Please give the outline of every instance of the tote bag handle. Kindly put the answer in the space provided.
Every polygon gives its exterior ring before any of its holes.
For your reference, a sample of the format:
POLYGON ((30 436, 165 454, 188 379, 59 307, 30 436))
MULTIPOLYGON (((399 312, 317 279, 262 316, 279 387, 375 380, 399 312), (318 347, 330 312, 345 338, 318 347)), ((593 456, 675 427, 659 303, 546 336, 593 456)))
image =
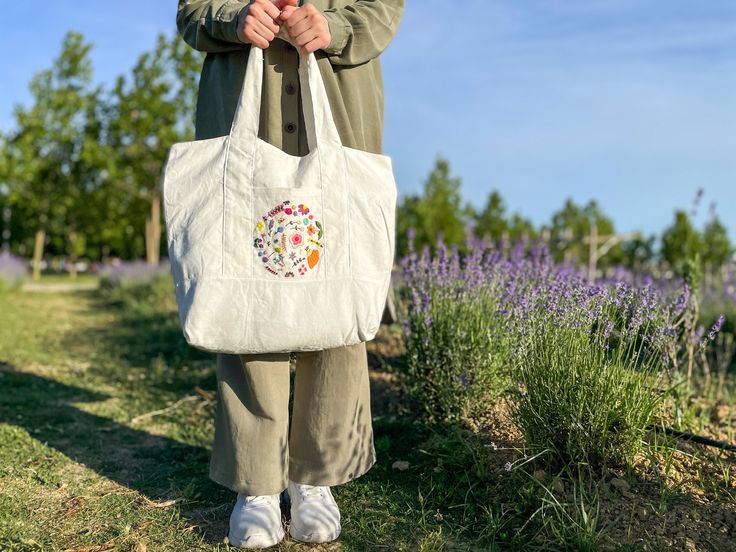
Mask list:
MULTIPOLYGON (((299 72, 309 151, 314 151, 322 142, 340 146, 341 142, 332 114, 321 74, 314 54, 309 52, 308 56, 299 56, 299 72)), ((250 143, 258 139, 262 92, 264 56, 262 48, 251 44, 247 63, 246 72, 231 129, 230 135, 233 140, 250 143)))

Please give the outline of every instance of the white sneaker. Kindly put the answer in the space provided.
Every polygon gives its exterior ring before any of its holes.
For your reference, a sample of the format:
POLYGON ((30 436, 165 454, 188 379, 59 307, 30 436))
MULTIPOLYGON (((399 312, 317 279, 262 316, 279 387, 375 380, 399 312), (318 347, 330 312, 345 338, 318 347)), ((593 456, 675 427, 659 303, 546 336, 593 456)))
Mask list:
POLYGON ((321 543, 335 540, 341 532, 340 513, 329 486, 315 486, 297 483, 289 480, 288 485, 288 492, 291 502, 291 520, 289 530, 290 534, 294 539, 304 542, 321 543))
POLYGON ((281 519, 281 511, 279 501, 279 494, 255 496, 239 493, 234 507, 230 517, 230 527, 228 538, 230 544, 237 547, 254 548, 265 548, 275 545, 283 539, 285 534, 281 519))

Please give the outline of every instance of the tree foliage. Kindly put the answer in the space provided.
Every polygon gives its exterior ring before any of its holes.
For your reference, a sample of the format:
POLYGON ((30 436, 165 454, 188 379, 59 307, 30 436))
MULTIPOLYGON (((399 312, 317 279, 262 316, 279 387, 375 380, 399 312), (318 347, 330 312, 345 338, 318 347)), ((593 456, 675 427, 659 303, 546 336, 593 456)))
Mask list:
POLYGON ((174 142, 193 139, 193 119, 201 54, 191 49, 175 34, 170 38, 160 34, 153 50, 142 55, 129 76, 118 76, 111 91, 93 83, 93 71, 90 55, 92 47, 79 32, 68 32, 63 40, 61 50, 50 67, 36 74, 30 83, 31 101, 29 106, 17 106, 14 111, 15 127, 0 140, 0 208, 11 213, 0 222, 13 252, 30 256, 39 233, 43 234, 47 253, 73 258, 80 256, 96 259, 112 254, 128 258, 141 256, 144 250, 144 231, 150 206, 158 195, 162 170, 169 147, 174 142))

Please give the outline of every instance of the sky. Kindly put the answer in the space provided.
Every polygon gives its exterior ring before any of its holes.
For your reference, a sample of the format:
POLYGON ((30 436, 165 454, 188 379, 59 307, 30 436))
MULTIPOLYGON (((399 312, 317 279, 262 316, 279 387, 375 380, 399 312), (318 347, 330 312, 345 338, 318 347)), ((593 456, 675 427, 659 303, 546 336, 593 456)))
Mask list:
MULTIPOLYGON (((501 191, 510 212, 518 212, 540 225, 570 197, 580 204, 596 198, 621 233, 637 230, 657 235, 673 220, 675 209, 689 209, 698 188, 706 190, 697 223, 705 222, 711 201, 736 240, 736 3, 732 0, 470 0, 451 2, 435 0, 409 0, 397 35, 381 56, 385 93, 384 152, 392 157, 400 195, 419 193, 438 156, 448 159, 453 175, 461 178, 463 198, 481 209, 492 188, 501 191)), ((67 30, 78 30, 95 45, 92 54, 96 81, 111 84, 116 76, 129 71, 141 53, 153 47, 157 33, 175 33, 175 0, 108 2, 85 0, 38 0, 34 2, 2 2, 5 21, 0 46, 5 54, 0 60, 0 130, 13 128, 13 106, 29 103, 28 83, 35 72, 47 68, 58 52, 67 30)))

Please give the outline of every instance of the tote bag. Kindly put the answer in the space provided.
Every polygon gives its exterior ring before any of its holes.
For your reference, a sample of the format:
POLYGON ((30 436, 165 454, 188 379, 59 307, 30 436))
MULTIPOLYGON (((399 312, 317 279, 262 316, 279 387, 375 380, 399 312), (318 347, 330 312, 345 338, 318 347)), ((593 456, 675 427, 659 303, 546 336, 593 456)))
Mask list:
POLYGON ((397 191, 390 157, 342 146, 314 53, 299 58, 299 72, 309 149, 306 156, 292 156, 258 137, 263 71, 263 49, 251 45, 243 85, 229 136, 176 143, 170 148, 162 177, 162 192, 168 248, 181 327, 188 343, 201 350, 236 354, 319 350, 371 340, 378 330, 388 292, 395 247, 394 238, 397 191))

